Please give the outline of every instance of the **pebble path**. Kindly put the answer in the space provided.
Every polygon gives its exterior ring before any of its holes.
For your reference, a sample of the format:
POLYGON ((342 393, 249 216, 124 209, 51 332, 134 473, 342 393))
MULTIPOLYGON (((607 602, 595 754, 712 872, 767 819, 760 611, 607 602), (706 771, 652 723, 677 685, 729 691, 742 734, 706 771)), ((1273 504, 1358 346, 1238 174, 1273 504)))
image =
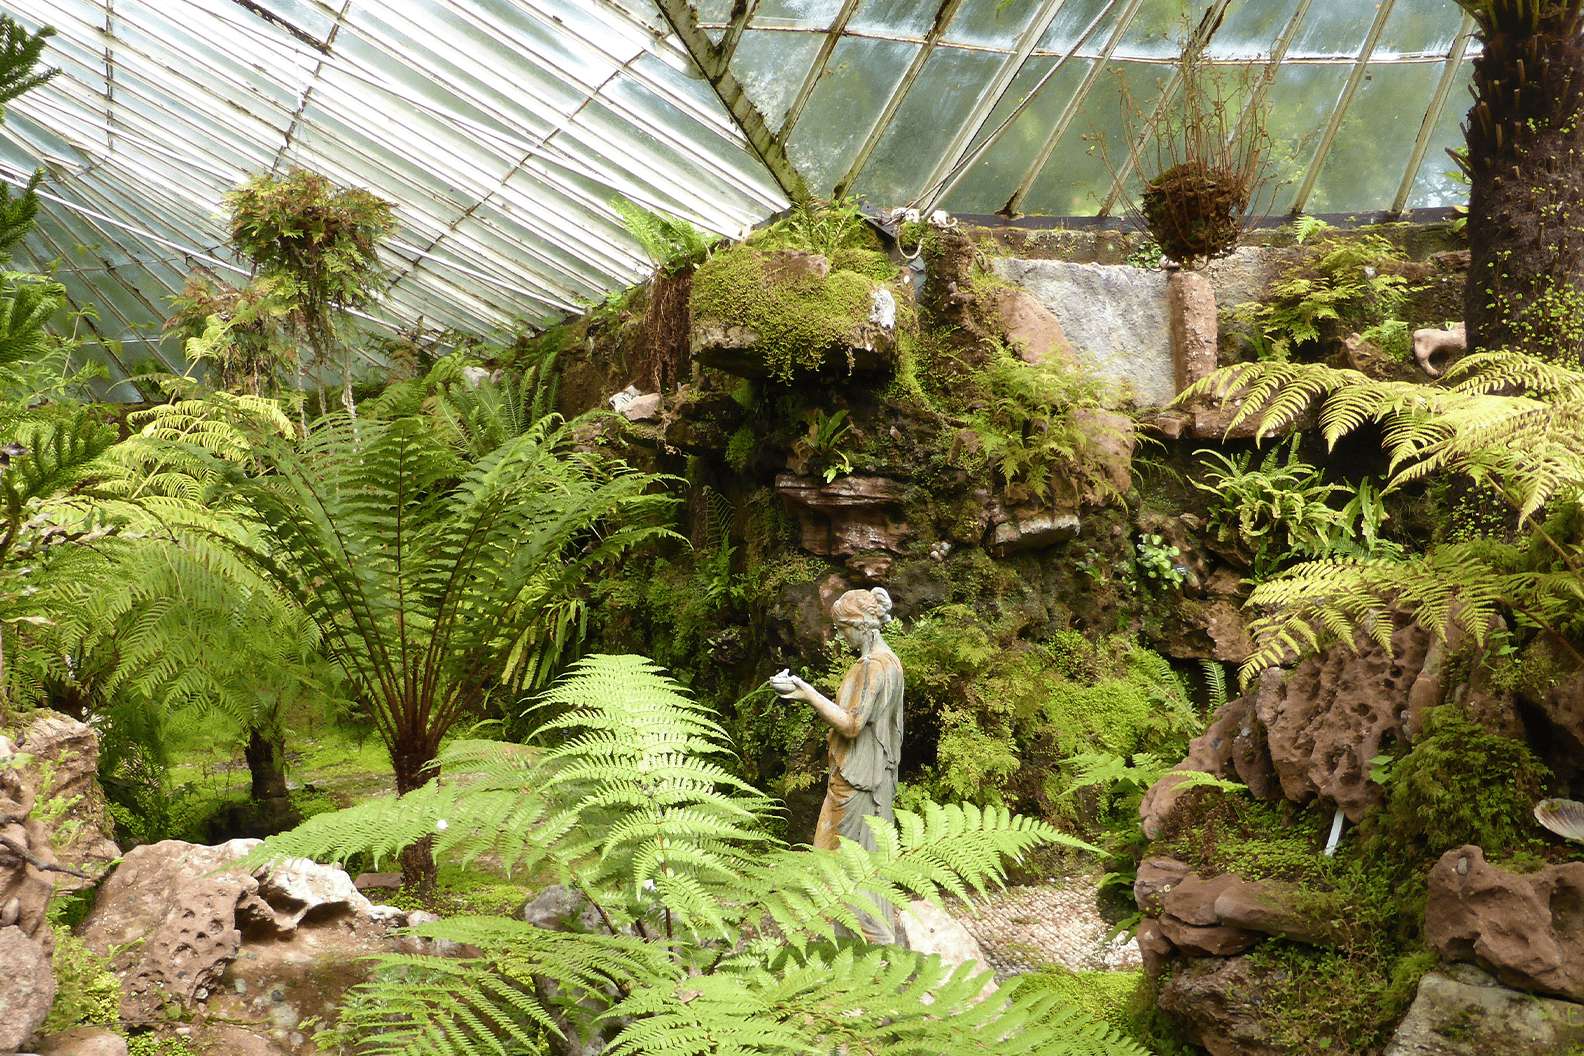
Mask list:
POLYGON ((1141 966, 1137 942, 1127 937, 1108 938, 1113 927, 1104 920, 1098 908, 1097 890, 1091 882, 1075 878, 1058 884, 1009 888, 971 906, 954 906, 951 912, 976 939, 999 980, 1056 964, 1074 971, 1127 970, 1141 966))

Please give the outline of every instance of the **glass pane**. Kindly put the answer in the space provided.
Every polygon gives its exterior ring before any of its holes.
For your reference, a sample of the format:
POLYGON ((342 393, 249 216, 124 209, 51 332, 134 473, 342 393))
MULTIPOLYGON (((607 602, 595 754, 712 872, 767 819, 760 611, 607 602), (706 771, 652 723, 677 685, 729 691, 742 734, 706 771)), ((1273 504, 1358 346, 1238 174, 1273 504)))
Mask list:
POLYGON ((1306 211, 1313 213, 1334 213, 1388 210, 1401 182, 1405 168, 1442 68, 1434 64, 1372 64, 1351 104, 1325 161, 1306 211))
POLYGON ((770 127, 774 129, 779 127, 807 72, 813 64, 824 39, 820 34, 750 30, 744 32, 732 57, 731 68, 770 127))
POLYGON ((788 142, 788 154, 815 193, 828 194, 845 173, 875 118, 883 109, 919 46, 867 38, 844 37, 834 50, 822 78, 814 90, 788 142))
POLYGON ((981 84, 993 76, 1003 57, 999 54, 955 49, 934 50, 897 112, 854 188, 881 207, 902 204, 914 197, 928 174, 933 159, 938 159, 975 100, 981 84))
POLYGON ((1208 51, 1212 58, 1268 58, 1295 13, 1295 5, 1288 3, 1244 3, 1231 4, 1219 30, 1211 40, 1208 51))
POLYGON ((1447 54, 1460 25, 1456 11, 1449 11, 1449 5, 1442 0, 1396 0, 1377 47, 1374 58, 1383 59, 1404 54, 1447 54))
POLYGON ((1099 18, 1100 25, 1089 37, 1083 50, 1084 54, 1095 54, 1123 6, 1120 0, 1065 0, 1040 42, 1039 49, 1064 55, 1071 51, 1099 18))
POLYGON ((1031 214, 1070 215, 1096 215, 1114 181, 1116 167, 1121 165, 1127 153, 1126 135, 1136 131, 1152 109, 1173 70, 1168 65, 1127 62, 1114 64, 1104 71, 1026 197, 1021 211, 1031 214))
POLYGON ((1270 203, 1259 211, 1276 215, 1290 211, 1296 193, 1351 71, 1350 66, 1335 64, 1307 65, 1286 64, 1279 71, 1268 95, 1272 170, 1276 186, 1266 196, 1270 203))
POLYGON ((939 4, 923 0, 862 0, 849 25, 851 32, 873 33, 891 37, 907 36, 921 37, 927 33, 933 24, 939 4))
POLYGON ((1465 63, 1465 71, 1455 86, 1433 132, 1408 202, 1408 208, 1443 208, 1466 204, 1468 200, 1468 187, 1461 177, 1461 171, 1447 152, 1463 148, 1467 144, 1462 128, 1470 108, 1466 86, 1469 76, 1469 64, 1465 63))
POLYGON ((1116 52, 1116 57, 1159 58, 1174 58, 1180 53, 1182 44, 1197 27, 1210 5, 1209 0, 1145 0, 1125 32, 1116 52))
POLYGON ((1349 0, 1345 2, 1330 0, 1314 0, 1288 54, 1288 58, 1357 56, 1372 24, 1379 0, 1349 0))
POLYGON ((1019 35, 1032 19, 1041 5, 1041 0, 1023 0, 1013 3, 1006 3, 1001 0, 964 0, 948 27, 945 36, 948 41, 1011 49, 1019 35))
POLYGON ((842 0, 762 0, 750 25, 757 27, 780 25, 803 26, 827 30, 835 20, 842 5, 842 0))

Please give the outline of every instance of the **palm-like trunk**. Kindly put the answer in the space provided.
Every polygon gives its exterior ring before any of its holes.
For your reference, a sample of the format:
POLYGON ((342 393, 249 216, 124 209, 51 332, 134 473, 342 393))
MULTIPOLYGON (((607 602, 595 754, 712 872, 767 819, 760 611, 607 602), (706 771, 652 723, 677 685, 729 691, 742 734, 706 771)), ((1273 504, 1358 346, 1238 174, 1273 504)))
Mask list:
POLYGON ((1459 0, 1479 21, 1483 52, 1474 62, 1475 104, 1467 119, 1468 162, 1472 183, 1468 225, 1473 262, 1464 301, 1470 346, 1484 349, 1513 348, 1552 358, 1575 355, 1584 340, 1584 73, 1583 0, 1459 0))
POLYGON ((249 739, 244 749, 244 755, 250 772, 251 798, 263 829, 274 832, 288 828, 303 820, 291 801, 286 781, 284 740, 278 731, 267 732, 257 728, 249 730, 249 739))
MULTIPOLYGON (((408 735, 398 728, 395 743, 389 745, 393 766, 397 795, 404 795, 420 787, 438 773, 433 765, 437 752, 436 745, 421 730, 408 735)), ((432 850, 432 838, 427 837, 402 850, 399 857, 403 886, 426 894, 434 890, 437 880, 437 869, 432 850)))

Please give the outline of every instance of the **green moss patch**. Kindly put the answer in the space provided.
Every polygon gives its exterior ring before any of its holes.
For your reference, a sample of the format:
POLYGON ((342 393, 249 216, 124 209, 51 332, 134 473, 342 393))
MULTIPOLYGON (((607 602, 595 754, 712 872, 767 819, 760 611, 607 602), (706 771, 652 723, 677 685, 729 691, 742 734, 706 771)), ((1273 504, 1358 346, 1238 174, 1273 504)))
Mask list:
POLYGON ((748 328, 758 336, 757 349, 770 376, 784 382, 821 369, 833 355, 845 355, 857 331, 868 322, 877 286, 875 254, 856 249, 840 252, 826 276, 805 269, 779 266, 777 257, 746 244, 717 253, 698 268, 694 276, 691 304, 694 322, 748 328), (861 267, 864 271, 848 270, 838 266, 861 267))

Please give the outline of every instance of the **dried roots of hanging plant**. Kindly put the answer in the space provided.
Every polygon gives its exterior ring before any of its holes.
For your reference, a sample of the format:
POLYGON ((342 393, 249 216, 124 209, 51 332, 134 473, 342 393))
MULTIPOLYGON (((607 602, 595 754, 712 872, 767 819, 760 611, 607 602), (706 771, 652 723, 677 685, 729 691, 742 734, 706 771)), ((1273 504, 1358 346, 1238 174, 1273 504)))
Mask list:
POLYGON ((1252 192, 1247 171, 1213 167, 1200 161, 1188 161, 1168 169, 1148 182, 1142 195, 1141 210, 1147 226, 1167 257, 1182 262, 1213 259, 1234 250, 1242 234, 1243 218, 1252 192))

